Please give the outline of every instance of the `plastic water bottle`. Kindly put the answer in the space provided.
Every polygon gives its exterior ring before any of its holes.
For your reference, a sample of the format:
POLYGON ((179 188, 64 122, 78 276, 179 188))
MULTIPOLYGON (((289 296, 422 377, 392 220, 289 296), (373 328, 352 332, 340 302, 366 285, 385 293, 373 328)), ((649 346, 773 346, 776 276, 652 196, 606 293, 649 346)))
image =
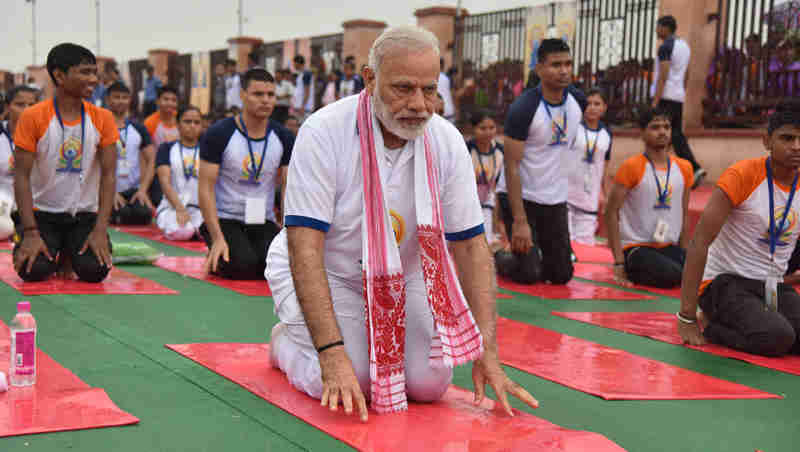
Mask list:
POLYGON ((11 336, 9 379, 11 386, 29 386, 35 384, 37 371, 36 366, 36 337, 37 331, 36 322, 30 311, 30 302, 24 301, 17 304, 17 313, 9 325, 11 336))

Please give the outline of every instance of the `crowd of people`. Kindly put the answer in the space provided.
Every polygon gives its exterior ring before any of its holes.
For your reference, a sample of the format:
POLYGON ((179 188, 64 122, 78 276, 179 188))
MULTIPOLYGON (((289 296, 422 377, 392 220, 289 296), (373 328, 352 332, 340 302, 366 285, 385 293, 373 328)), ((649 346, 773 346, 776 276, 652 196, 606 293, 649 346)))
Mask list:
MULTIPOLYGON (((753 353, 775 355, 800 352, 800 297, 781 277, 800 265, 793 251, 799 235, 797 185, 800 162, 800 108, 782 105, 770 117, 764 140, 769 156, 738 162, 722 174, 692 238, 689 233, 688 200, 701 172, 680 129, 689 49, 675 34, 675 19, 667 15, 658 20, 659 47, 652 104, 638 112, 643 152, 626 159, 612 177, 608 166, 614 137, 605 120, 609 95, 602 89, 579 90, 574 83, 571 47, 559 38, 542 40, 535 69, 537 85, 520 91, 507 111, 501 139, 495 113, 477 105, 456 109, 454 101, 468 94, 451 86, 435 35, 418 27, 390 27, 372 44, 368 63, 358 75, 353 60, 345 59, 342 73, 319 77, 296 55, 292 68, 271 73, 257 65, 237 74, 235 61, 215 67, 214 104, 225 117, 207 117, 197 106, 179 105, 179 91, 150 73, 143 92, 143 123, 130 114, 134 96, 113 68, 98 76, 94 54, 78 44, 59 44, 48 53, 47 68, 56 90, 52 99, 37 99, 38 90, 24 86, 10 92, 0 138, 0 239, 14 235, 14 268, 24 281, 42 281, 56 274, 96 283, 108 277, 113 249, 107 231, 110 224, 156 225, 169 240, 202 240, 207 244, 206 271, 225 279, 268 280, 280 322, 272 332, 272 359, 294 386, 336 410, 341 400, 347 413, 356 408, 365 419, 367 398, 379 413, 404 409, 407 398, 426 402, 440 398, 449 385, 454 365, 476 360, 473 372, 479 399, 489 383, 509 412, 506 392, 535 407, 537 400, 507 377, 498 363, 495 330, 495 274, 522 284, 567 284, 574 274, 573 242, 594 245, 599 220, 603 214, 618 283, 682 289, 676 321, 683 340, 696 345, 706 340, 753 353), (466 139, 455 126, 456 114, 468 114, 472 132, 466 139)), ((479 86, 468 79, 460 89, 479 86)))

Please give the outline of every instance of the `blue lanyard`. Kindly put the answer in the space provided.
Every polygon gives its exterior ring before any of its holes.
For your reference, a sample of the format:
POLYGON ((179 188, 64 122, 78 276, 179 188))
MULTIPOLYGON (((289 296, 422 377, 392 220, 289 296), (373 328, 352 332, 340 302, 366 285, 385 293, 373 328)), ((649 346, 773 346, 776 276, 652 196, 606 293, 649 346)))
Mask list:
POLYGON ((668 192, 669 186, 669 181, 672 163, 671 159, 668 156, 667 167, 667 171, 665 183, 663 191, 658 177, 656 168, 653 162, 648 155, 644 153, 645 158, 647 159, 651 166, 657 188, 659 206, 664 206, 668 192))
POLYGON ((124 131, 125 133, 124 139, 121 133, 120 134, 120 140, 122 144, 122 145, 125 149, 127 147, 128 129, 129 125, 131 124, 129 120, 127 119, 126 118, 124 127, 120 130, 119 128, 120 132, 124 131))
MULTIPOLYGON (((84 146, 85 126, 85 109, 83 101, 81 101, 81 142, 80 140, 81 150, 80 154, 81 156, 81 167, 80 169, 82 173, 83 153, 84 146)), ((53 101, 55 113, 62 131, 62 144, 61 142, 62 150, 65 143, 66 138, 65 133, 65 129, 63 121, 58 106, 56 97, 54 95, 53 101)))
POLYGON ((599 130, 595 136, 595 140, 591 149, 589 146, 589 139, 588 132, 589 128, 584 121, 582 124, 584 128, 586 151, 586 162, 590 164, 594 162, 594 157, 597 147, 597 143, 599 139, 599 130))
POLYGON ((240 114, 239 119, 246 138, 251 161, 250 161, 252 173, 251 177, 254 182, 257 182, 263 169, 264 159, 266 153, 270 129, 268 121, 264 139, 264 143, 260 161, 256 167, 255 156, 253 152, 250 137, 245 123, 242 114, 240 114))
POLYGON ((559 142, 561 137, 567 137, 566 131, 567 127, 567 119, 566 110, 562 111, 564 122, 563 128, 555 121, 553 119, 548 103, 543 99, 546 111, 551 122, 556 127, 558 134, 559 142))
POLYGON ((785 223, 790 210, 797 186, 798 180, 798 175, 796 172, 792 185, 785 209, 777 230, 775 229, 774 206, 774 188, 771 164, 771 157, 766 158, 766 169, 769 197, 769 242, 771 258, 774 260, 774 255, 777 243, 778 236, 784 231, 785 223))
POLYGON ((184 158, 183 149, 182 143, 179 140, 178 145, 179 143, 180 158, 183 168, 183 174, 188 182, 192 177, 197 164, 198 146, 192 148, 194 151, 193 162, 191 167, 187 169, 184 158))

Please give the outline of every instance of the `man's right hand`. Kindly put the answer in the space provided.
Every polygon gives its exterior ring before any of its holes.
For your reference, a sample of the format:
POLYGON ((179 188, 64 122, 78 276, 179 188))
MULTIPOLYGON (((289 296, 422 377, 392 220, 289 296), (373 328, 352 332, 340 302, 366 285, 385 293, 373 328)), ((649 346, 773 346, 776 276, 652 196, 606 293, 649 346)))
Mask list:
POLYGON ((532 234, 530 226, 527 221, 519 220, 515 220, 512 225, 512 229, 511 246, 512 250, 515 254, 522 255, 527 254, 533 246, 532 234))
POLYGON ((190 217, 186 208, 181 208, 183 209, 178 209, 176 212, 176 218, 178 225, 182 227, 188 223, 190 219, 190 217))
POLYGON ((19 273, 22 268, 27 264, 26 273, 31 273, 33 265, 40 253, 43 253, 50 261, 54 260, 38 231, 32 231, 25 234, 19 248, 13 258, 15 270, 19 273))
POLYGON ((114 201, 113 206, 113 210, 119 210, 123 208, 127 203, 124 197, 119 193, 115 193, 114 201))
POLYGON ((328 406, 331 411, 337 411, 340 399, 344 406, 345 414, 352 414, 354 401, 356 405, 362 422, 366 422, 368 418, 368 413, 366 401, 354 372, 352 364, 343 346, 338 346, 325 350, 319 354, 323 391, 321 401, 321 406, 328 406))
POLYGON ((204 269, 206 273, 213 273, 217 271, 218 263, 220 258, 224 259, 225 262, 229 262, 229 248, 223 236, 217 239, 214 239, 206 261, 204 265, 204 269))
POLYGON ((697 346, 706 344, 707 342, 700 330, 699 325, 697 322, 689 324, 676 319, 679 334, 685 344, 697 346))

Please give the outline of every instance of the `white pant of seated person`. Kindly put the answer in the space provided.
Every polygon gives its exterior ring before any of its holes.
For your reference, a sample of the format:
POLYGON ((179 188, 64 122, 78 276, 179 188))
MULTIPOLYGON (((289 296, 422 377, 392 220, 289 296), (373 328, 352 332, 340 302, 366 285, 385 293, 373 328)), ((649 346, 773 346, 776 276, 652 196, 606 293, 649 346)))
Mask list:
POLYGON ((586 245, 595 245, 596 242, 595 237, 598 225, 598 215, 594 215, 568 208, 568 221, 571 240, 586 245))
MULTIPOLYGON (((265 273, 272 289, 278 316, 282 323, 275 330, 276 334, 271 345, 271 357, 273 365, 281 369, 295 388, 317 399, 321 399, 323 388, 318 355, 302 316, 292 281, 288 260, 283 256, 277 259, 271 248, 265 273)), ((406 301, 405 369, 406 391, 409 399, 418 402, 429 402, 438 400, 444 395, 452 380, 452 368, 430 366, 429 359, 430 348, 433 335, 433 319, 426 296, 424 281, 421 274, 410 282, 407 278, 406 301)), ((370 399, 369 355, 365 315, 365 302, 361 292, 329 276, 329 283, 338 325, 342 334, 345 350, 353 365, 354 371, 366 400, 370 399)))
POLYGON ((177 241, 183 241, 190 240, 195 234, 200 226, 203 222, 202 214, 199 208, 189 207, 188 211, 190 219, 185 225, 181 226, 178 223, 176 210, 171 207, 167 208, 158 214, 156 222, 158 227, 167 239, 177 241))

